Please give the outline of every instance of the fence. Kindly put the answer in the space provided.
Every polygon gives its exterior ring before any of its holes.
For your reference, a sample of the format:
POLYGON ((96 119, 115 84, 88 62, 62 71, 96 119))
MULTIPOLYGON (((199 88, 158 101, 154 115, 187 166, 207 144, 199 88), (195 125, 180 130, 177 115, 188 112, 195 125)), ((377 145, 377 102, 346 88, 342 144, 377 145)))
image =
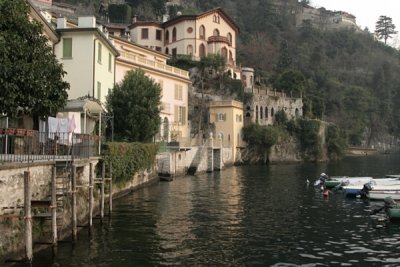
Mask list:
POLYGON ((6 128, 0 128, 0 163, 9 162, 25 162, 61 159, 80 158, 87 158, 95 156, 99 156, 99 144, 100 140, 99 136, 86 134, 82 134, 53 132, 41 132, 33 130, 6 128))

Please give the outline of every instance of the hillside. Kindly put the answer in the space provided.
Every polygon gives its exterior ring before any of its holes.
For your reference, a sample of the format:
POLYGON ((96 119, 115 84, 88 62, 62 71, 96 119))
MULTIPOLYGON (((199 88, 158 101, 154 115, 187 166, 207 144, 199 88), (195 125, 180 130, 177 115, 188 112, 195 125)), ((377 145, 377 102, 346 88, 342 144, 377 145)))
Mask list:
MULTIPOLYGON (((375 40, 368 31, 340 30, 320 31, 308 24, 304 24, 300 27, 295 27, 296 11, 301 4, 294 0, 250 0, 246 1, 234 0, 179 0, 181 1, 170 1, 181 5, 170 7, 170 14, 173 18, 179 10, 183 14, 193 14, 220 6, 233 19, 240 28, 237 51, 237 58, 240 65, 254 68, 258 76, 268 81, 281 90, 292 90, 291 86, 303 93, 305 104, 304 109, 308 116, 336 123, 347 134, 349 144, 375 146, 393 144, 400 134, 400 116, 396 108, 400 103, 400 68, 400 56, 398 51, 375 40), (301 86, 297 85, 298 81, 301 81, 301 86)), ((146 20, 159 18, 165 9, 163 0, 142 1, 138 0, 127 0, 132 7, 132 13, 137 14, 139 18, 146 20)), ((100 1, 86 0, 87 4, 98 5, 100 1)), ((76 1, 70 0, 70 4, 76 1)))

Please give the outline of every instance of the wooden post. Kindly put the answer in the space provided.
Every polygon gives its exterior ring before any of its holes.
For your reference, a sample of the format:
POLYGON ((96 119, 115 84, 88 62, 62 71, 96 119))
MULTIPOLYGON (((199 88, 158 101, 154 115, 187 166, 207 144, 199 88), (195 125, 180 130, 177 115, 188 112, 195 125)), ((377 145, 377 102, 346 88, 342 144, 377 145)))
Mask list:
POLYGON ((52 183, 51 198, 51 204, 52 232, 52 242, 53 246, 57 246, 57 208, 56 189, 56 168, 54 165, 52 168, 52 175, 51 179, 52 183))
POLYGON ((93 183, 93 163, 90 163, 89 168, 89 204, 89 227, 92 227, 93 221, 93 183))
POLYGON ((112 187, 113 189, 112 184, 112 164, 110 161, 110 171, 109 169, 110 173, 109 188, 109 214, 111 217, 112 209, 112 187))
POLYGON ((72 215, 72 240, 75 241, 77 240, 77 221, 76 202, 76 189, 77 191, 76 182, 76 167, 74 164, 72 167, 72 189, 71 187, 72 193, 72 211, 71 209, 72 215))
POLYGON ((25 250, 26 248, 25 255, 26 261, 31 262, 32 260, 32 227, 31 206, 31 189, 30 176, 30 172, 25 170, 24 175, 24 203, 25 225, 25 250))
POLYGON ((104 217, 104 201, 105 197, 104 195, 105 179, 105 163, 103 160, 102 167, 102 174, 101 191, 101 204, 100 202, 101 210, 101 219, 105 218, 104 217))

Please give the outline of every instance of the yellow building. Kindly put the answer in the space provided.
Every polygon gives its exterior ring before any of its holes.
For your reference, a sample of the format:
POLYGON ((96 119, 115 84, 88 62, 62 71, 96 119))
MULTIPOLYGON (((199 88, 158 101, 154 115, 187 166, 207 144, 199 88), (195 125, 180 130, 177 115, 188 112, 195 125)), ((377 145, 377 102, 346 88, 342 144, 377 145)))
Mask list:
POLYGON ((215 132, 213 133, 214 139, 214 145, 221 144, 225 148, 232 148, 232 157, 234 163, 238 160, 238 149, 244 146, 244 143, 242 139, 242 129, 244 124, 243 119, 243 103, 233 100, 223 100, 221 101, 212 101, 209 106, 210 122, 215 125, 215 132))

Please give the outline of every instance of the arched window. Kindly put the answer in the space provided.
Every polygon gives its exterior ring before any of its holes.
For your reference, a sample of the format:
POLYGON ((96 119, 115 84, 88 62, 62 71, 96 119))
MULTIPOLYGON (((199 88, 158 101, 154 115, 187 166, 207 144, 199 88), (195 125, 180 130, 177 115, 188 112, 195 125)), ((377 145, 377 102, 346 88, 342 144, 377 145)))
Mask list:
POLYGON ((172 33, 172 42, 175 42, 177 37, 176 36, 176 29, 174 26, 172 33))
POLYGON ((193 55, 193 46, 192 45, 188 45, 187 48, 187 54, 189 55, 193 55))
POLYGON ((226 60, 227 58, 227 50, 224 46, 221 50, 221 54, 223 58, 224 57, 226 60))
POLYGON ((265 117, 267 120, 268 116, 268 107, 265 107, 265 117))
POLYGON ((232 44, 232 34, 230 33, 228 33, 227 36, 229 43, 230 47, 232 44))
POLYGON ((258 104, 256 107, 256 123, 258 123, 258 110, 259 112, 258 108, 258 104))
POLYGON ((169 42, 169 33, 168 29, 165 33, 165 43, 168 44, 169 42))
POLYGON ((233 64, 234 66, 233 57, 232 51, 229 51, 229 62, 232 66, 233 64))
POLYGON ((199 38, 205 40, 206 33, 205 28, 202 24, 199 29, 199 38))
POLYGON ((295 110, 295 116, 298 117, 299 117, 299 110, 297 107, 295 110))
POLYGON ((213 18, 213 22, 217 22, 217 15, 214 14, 213 18))
POLYGON ((169 51, 168 46, 165 50, 165 54, 169 54, 169 51))
POLYGON ((260 119, 263 119, 263 109, 264 108, 260 107, 260 119))
POLYGON ((247 118, 251 117, 251 116, 250 112, 247 112, 246 115, 247 118))
POLYGON ((205 57, 206 53, 204 44, 200 44, 199 49, 199 56, 201 57, 205 57))
POLYGON ((243 74, 241 79, 244 87, 248 87, 247 86, 246 76, 244 75, 243 74))
POLYGON ((219 30, 218 29, 214 29, 213 34, 213 36, 219 36, 219 30))
POLYGON ((271 117, 275 116, 274 115, 274 108, 271 108, 271 117))

